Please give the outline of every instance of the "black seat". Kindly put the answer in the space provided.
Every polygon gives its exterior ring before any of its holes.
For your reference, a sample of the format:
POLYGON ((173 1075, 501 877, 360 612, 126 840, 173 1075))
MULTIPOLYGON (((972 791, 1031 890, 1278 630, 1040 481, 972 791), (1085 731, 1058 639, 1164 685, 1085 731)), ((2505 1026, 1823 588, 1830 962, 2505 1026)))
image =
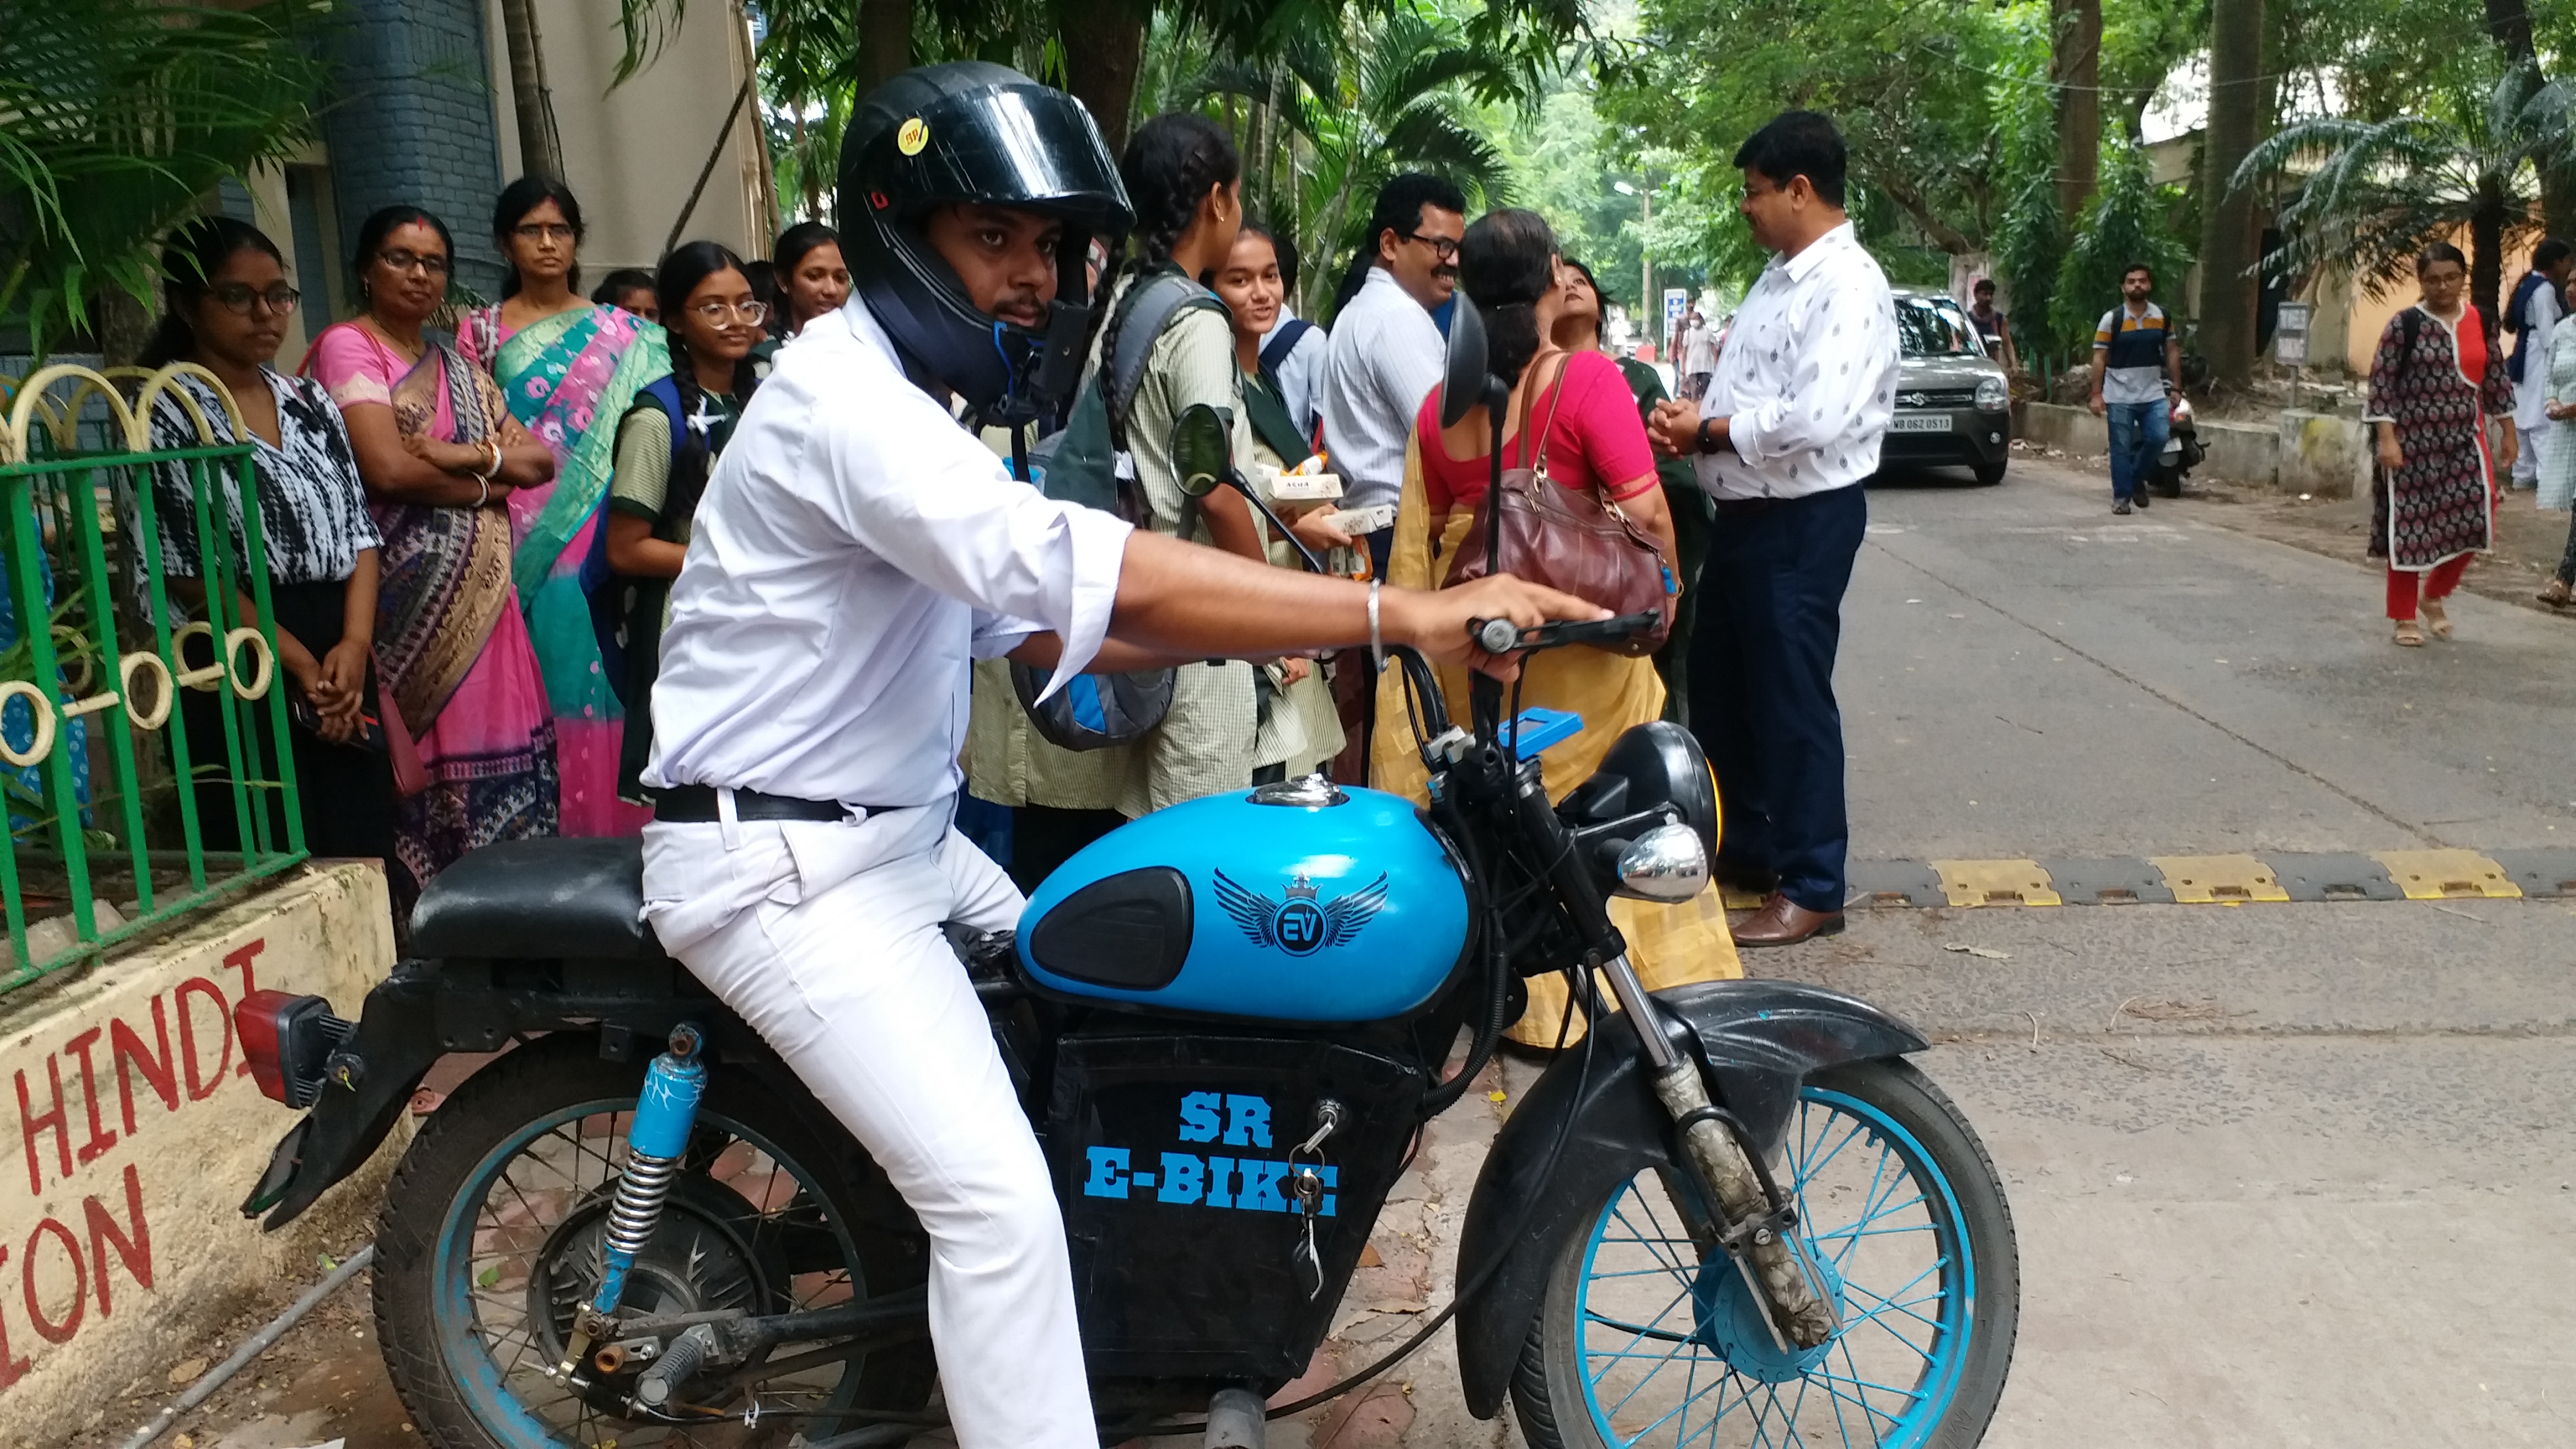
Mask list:
POLYGON ((526 839, 496 843, 471 851, 438 875, 423 892, 412 916, 412 952, 419 957, 527 959, 544 958, 667 960, 651 929, 641 921, 641 840, 628 838, 526 839))

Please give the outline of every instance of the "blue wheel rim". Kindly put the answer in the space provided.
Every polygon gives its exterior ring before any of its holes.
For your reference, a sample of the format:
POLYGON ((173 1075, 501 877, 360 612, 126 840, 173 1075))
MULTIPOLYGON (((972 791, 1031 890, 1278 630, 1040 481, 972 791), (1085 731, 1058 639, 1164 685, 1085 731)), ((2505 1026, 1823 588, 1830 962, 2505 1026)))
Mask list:
POLYGON ((1975 1304, 1974 1250, 1952 1185, 1917 1138, 1880 1108, 1844 1093, 1808 1086, 1790 1127, 1788 1170, 1806 1243, 1838 1298, 1844 1328, 1820 1353, 1782 1355, 1766 1336, 1752 1340, 1746 1290, 1723 1255, 1704 1263, 1656 1174, 1644 1174, 1615 1193, 1597 1220, 1584 1254, 1576 1323, 1577 1372, 1584 1412, 1604 1443, 1626 1449, 1789 1449, 1795 1445, 1913 1449, 1928 1442, 1950 1410, 1968 1359, 1975 1304))
MULTIPOLYGON (((735 1442, 743 1432, 740 1400, 727 1417, 696 1425, 637 1422, 594 1407, 543 1375, 547 1352, 527 1310, 526 1268, 542 1250, 541 1232, 560 1225, 563 1211, 546 1220, 545 1204, 558 1201, 571 1211, 612 1191, 636 1100, 631 1097, 573 1104, 527 1122, 480 1159, 441 1220, 431 1264, 431 1304, 441 1367, 478 1425, 508 1449, 617 1445, 619 1449, 735 1442)), ((710 1179, 724 1174, 728 1156, 740 1161, 725 1181, 743 1202, 755 1241, 768 1223, 785 1232, 828 1230, 840 1249, 844 1271, 799 1275, 776 1288, 791 1308, 813 1307, 867 1292, 846 1224, 823 1223, 810 1175, 765 1137, 714 1112, 701 1112, 699 1123, 734 1138, 710 1179)), ((805 1428, 828 1422, 811 1416, 850 1406, 857 1393, 860 1359, 757 1395, 762 1412, 806 1415, 805 1428)))

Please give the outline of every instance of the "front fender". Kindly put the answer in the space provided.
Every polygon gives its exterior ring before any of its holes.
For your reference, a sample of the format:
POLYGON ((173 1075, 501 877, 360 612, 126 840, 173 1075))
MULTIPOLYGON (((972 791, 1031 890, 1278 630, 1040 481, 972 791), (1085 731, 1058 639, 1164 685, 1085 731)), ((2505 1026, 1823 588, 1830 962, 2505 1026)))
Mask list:
MULTIPOLYGON (((1456 1319, 1462 1385, 1469 1409, 1479 1418, 1492 1418, 1499 1410, 1551 1270, 1570 1235, 1585 1230, 1611 1191, 1645 1169, 1672 1162, 1670 1122, 1647 1081, 1641 1045, 1622 1014, 1600 1022, 1588 1075, 1580 1047, 1561 1054, 1503 1125, 1484 1162, 1462 1229, 1459 1282, 1493 1270, 1475 1305, 1456 1319), (1565 1143, 1550 1173, 1548 1160, 1562 1128, 1565 1143)), ((1912 1027, 1864 1002, 1816 987, 1775 980, 1730 980, 1687 985, 1654 994, 1691 1032, 1717 1101, 1742 1119, 1767 1159, 1779 1155, 1802 1082, 1813 1071, 1853 1061, 1911 1054, 1928 1044, 1912 1027)))

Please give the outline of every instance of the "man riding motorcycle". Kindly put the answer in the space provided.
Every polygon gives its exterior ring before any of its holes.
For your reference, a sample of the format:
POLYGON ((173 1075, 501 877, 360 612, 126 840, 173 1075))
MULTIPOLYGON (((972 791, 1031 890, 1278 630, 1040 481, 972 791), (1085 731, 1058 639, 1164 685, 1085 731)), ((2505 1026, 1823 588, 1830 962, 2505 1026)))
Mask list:
POLYGON ((1132 221, 1111 157, 1080 102, 998 65, 963 63, 907 71, 868 97, 845 137, 839 195, 854 292, 846 306, 807 325, 745 413, 698 509, 653 693, 655 820, 644 837, 645 911, 664 947, 759 1032, 879 1163, 931 1237, 930 1323, 949 1414, 966 1449, 1096 1444, 1060 1215, 1045 1165, 942 922, 992 930, 1014 924, 1023 901, 1004 873, 951 828, 974 658, 1002 655, 1067 673, 1406 643, 1432 659, 1508 670, 1469 639, 1469 619, 1600 619, 1603 610, 1503 575, 1435 595, 1297 574, 1156 535, 1036 493, 951 418, 952 395, 974 419, 1015 425, 1039 414, 1087 335, 1086 247, 1132 221))

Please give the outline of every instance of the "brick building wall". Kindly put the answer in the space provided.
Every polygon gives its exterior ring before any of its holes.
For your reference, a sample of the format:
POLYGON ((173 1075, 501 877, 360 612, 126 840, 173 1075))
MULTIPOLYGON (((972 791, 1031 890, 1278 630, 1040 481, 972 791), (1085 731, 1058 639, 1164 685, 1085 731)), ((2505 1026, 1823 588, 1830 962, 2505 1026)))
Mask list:
POLYGON ((502 273, 488 230, 491 205, 502 184, 485 28, 479 0, 357 0, 358 22, 346 32, 331 106, 322 117, 341 237, 353 245, 362 219, 380 207, 400 202, 423 206, 449 225, 458 251, 458 282, 487 298, 497 297, 502 273))

